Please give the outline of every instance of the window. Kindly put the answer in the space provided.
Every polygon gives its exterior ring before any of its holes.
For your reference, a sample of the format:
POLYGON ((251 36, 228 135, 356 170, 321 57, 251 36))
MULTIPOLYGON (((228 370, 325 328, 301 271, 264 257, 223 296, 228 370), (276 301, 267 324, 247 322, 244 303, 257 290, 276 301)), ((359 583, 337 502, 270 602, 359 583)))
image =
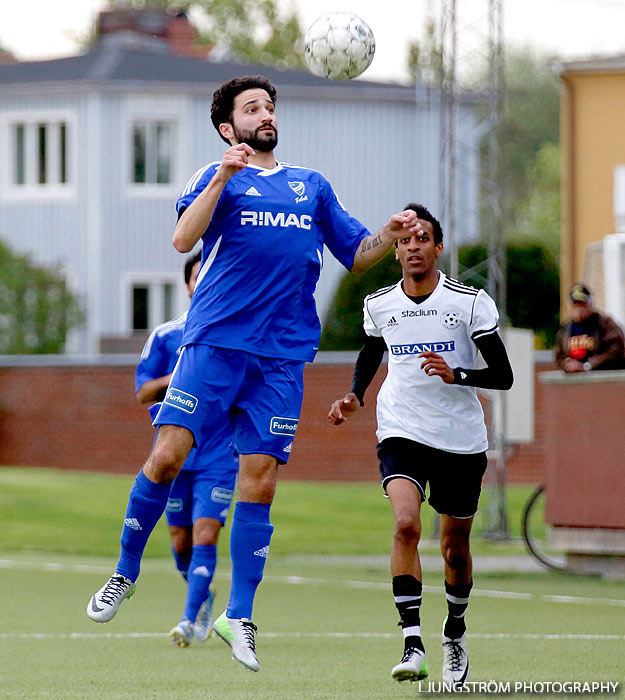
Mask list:
POLYGON ((188 305, 186 290, 178 273, 165 275, 156 274, 153 278, 140 273, 136 275, 129 275, 126 296, 128 306, 125 307, 126 329, 132 332, 150 330, 160 324, 181 314, 188 305))
POLYGON ((173 134, 174 128, 171 123, 159 121, 134 121, 132 128, 132 156, 131 181, 136 184, 157 185, 170 185, 173 180, 172 166, 173 160, 173 134))
POLYGON ((149 287, 143 286, 133 286, 132 293, 132 330, 147 330, 149 327, 149 316, 148 312, 149 302, 149 287))
POLYGON ((12 147, 12 163, 10 179, 10 185, 17 188, 26 187, 40 189, 68 185, 69 178, 68 167, 69 160, 68 123, 65 119, 42 119, 31 118, 22 120, 16 120, 9 123, 9 136, 12 147))
POLYGON ((174 298, 175 286, 170 283, 164 283, 163 286, 163 317, 166 319, 171 319, 174 315, 174 298))

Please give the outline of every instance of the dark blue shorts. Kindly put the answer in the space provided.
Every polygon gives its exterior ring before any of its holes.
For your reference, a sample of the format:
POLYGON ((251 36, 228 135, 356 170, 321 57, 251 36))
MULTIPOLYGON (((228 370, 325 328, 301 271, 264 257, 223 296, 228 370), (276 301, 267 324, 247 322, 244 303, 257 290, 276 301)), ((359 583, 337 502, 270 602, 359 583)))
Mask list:
POLYGON ((166 514, 168 525, 181 527, 192 527, 193 522, 199 518, 212 518, 224 524, 227 516, 232 499, 237 471, 237 462, 233 455, 231 459, 232 467, 228 470, 205 470, 183 469, 178 475, 172 484, 166 508, 166 514))
POLYGON ((200 445, 228 429, 232 431, 234 450, 240 454, 267 454, 276 457, 279 463, 287 463, 298 423, 303 394, 303 374, 304 362, 273 358, 264 358, 244 351, 227 349, 208 345, 192 344, 182 349, 163 403, 153 425, 178 425, 186 428, 193 434, 196 445, 200 445))

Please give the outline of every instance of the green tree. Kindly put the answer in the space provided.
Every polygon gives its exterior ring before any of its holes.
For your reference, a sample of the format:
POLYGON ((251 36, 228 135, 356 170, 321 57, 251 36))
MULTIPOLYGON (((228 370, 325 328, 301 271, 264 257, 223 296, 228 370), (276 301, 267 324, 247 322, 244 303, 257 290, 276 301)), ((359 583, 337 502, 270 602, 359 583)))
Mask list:
POLYGON ((560 247, 561 198, 560 183, 560 146, 556 143, 545 143, 527 167, 525 182, 527 192, 526 196, 518 201, 514 209, 514 218, 509 230, 508 238, 512 241, 539 241, 546 247, 554 259, 558 259, 560 247))
POLYGON ((67 288, 63 274, 57 268, 44 268, 32 264, 28 257, 16 254, 0 241, 0 354, 59 353, 63 351, 68 331, 81 325, 84 318, 77 300, 67 288))
POLYGON ((296 11, 281 12, 275 0, 186 0, 178 3, 167 0, 109 0, 109 7, 155 8, 181 10, 192 14, 197 20, 199 34, 198 43, 226 48, 239 60, 246 63, 257 63, 285 68, 304 68, 303 49, 303 36, 296 11))
POLYGON ((554 58, 540 55, 527 48, 507 51, 505 62, 505 108, 500 135, 502 147, 502 171, 504 190, 512 208, 517 201, 527 198, 533 184, 531 177, 532 168, 544 144, 559 144, 559 80, 552 67, 554 58))
MULTIPOLYGON (((506 249, 506 268, 507 272, 506 301, 507 312, 510 324, 514 327, 532 329, 536 335, 536 346, 540 348, 549 348, 553 346, 559 323, 559 268, 549 249, 539 241, 521 240, 507 244, 506 249)), ((487 249, 485 245, 462 246, 457 253, 461 267, 469 269, 478 268, 487 258, 487 249)), ((484 276, 470 273, 463 278, 465 283, 478 288, 486 286, 484 276)))
POLYGON ((325 320, 320 346, 320 350, 350 350, 361 349, 363 336, 362 326, 363 318, 363 300, 365 296, 380 288, 393 284, 397 281, 401 273, 399 264, 395 259, 394 249, 373 267, 361 275, 347 274, 343 277, 336 295, 325 320))
POLYGON ((433 17, 429 17, 425 23, 421 39, 409 42, 407 48, 406 66, 411 80, 419 84, 435 86, 440 83, 442 68, 442 54, 436 34, 436 24, 433 17))
MULTIPOLYGON (((545 246, 537 242, 522 241, 509 244, 506 251, 508 276, 507 283, 507 310, 511 325, 515 327, 533 329, 537 336, 537 347, 552 347, 558 325, 559 295, 559 272, 553 257, 545 246)), ((320 346, 321 350, 355 350, 361 347, 363 338, 362 323, 363 298, 377 289, 396 283, 401 275, 401 269, 393 254, 389 254, 375 266, 362 275, 346 274, 342 281, 325 323, 320 346)), ((459 263, 464 268, 478 268, 487 258, 487 247, 480 244, 459 248, 459 263)), ((484 276, 473 274, 464 279, 465 283, 478 288, 486 286, 484 276)))

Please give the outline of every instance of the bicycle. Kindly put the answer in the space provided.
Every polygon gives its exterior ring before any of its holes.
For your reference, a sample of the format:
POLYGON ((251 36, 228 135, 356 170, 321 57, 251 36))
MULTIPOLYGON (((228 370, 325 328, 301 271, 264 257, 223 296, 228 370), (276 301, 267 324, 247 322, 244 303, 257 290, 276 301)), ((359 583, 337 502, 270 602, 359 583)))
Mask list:
POLYGON ((523 538, 530 552, 537 560, 550 569, 576 575, 597 576, 601 574, 576 569, 568 564, 566 554, 549 546, 548 541, 548 527, 544 518, 546 488, 544 484, 538 486, 530 496, 523 510, 521 526, 523 538))

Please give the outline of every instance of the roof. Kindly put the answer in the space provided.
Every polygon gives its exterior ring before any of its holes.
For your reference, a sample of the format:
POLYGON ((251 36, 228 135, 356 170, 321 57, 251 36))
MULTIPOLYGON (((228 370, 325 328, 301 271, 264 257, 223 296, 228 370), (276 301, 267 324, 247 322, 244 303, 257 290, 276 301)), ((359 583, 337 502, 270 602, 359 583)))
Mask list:
MULTIPOLYGON (((59 59, 0 65, 0 90, 16 88, 33 88, 43 85, 64 88, 81 85, 134 89, 156 88, 172 84, 210 93, 219 85, 237 75, 264 75, 276 85, 280 93, 309 97, 311 88, 316 97, 348 99, 383 99, 404 102, 413 102, 417 99, 429 100, 439 92, 437 88, 419 87, 415 95, 415 86, 361 80, 334 81, 320 78, 306 71, 280 69, 264 65, 227 62, 213 62, 198 58, 171 54, 166 43, 122 33, 108 36, 87 53, 59 59)), ((465 92, 458 97, 465 104, 482 102, 484 98, 476 93, 465 92)))
POLYGON ((596 56, 583 59, 567 61, 561 63, 558 71, 559 75, 574 73, 620 73, 625 72, 625 54, 604 56, 596 56))
POLYGON ((173 55, 166 48, 140 41, 129 41, 127 36, 116 35, 114 40, 104 41, 89 52, 71 57, 49 60, 0 65, 0 85, 24 85, 47 83, 65 84, 78 82, 101 83, 179 83, 202 85, 218 85, 236 75, 253 74, 263 74, 278 86, 316 87, 335 90, 361 91, 368 88, 387 90, 400 90, 413 95, 414 88, 402 85, 355 80, 339 82, 319 78, 305 71, 283 70, 263 65, 212 62, 192 57, 173 55))

